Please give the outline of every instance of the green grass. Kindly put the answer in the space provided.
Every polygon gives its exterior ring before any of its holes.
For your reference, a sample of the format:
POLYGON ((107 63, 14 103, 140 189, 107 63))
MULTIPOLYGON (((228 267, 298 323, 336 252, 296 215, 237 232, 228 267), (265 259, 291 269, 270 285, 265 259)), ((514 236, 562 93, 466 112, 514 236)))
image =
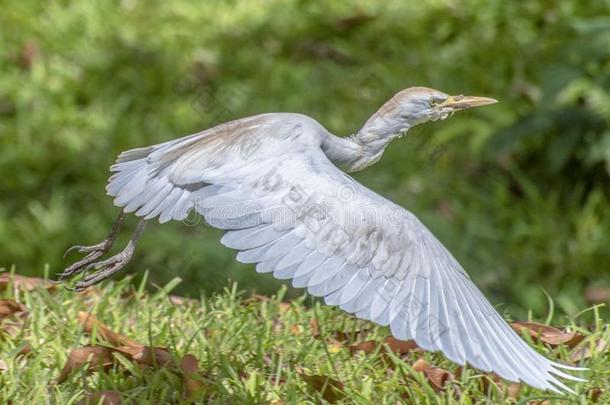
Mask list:
MULTIPOLYGON (((388 330, 356 319, 334 308, 327 307, 304 296, 281 305, 284 288, 271 300, 254 299, 248 295, 238 293, 235 285, 221 293, 182 303, 171 302, 169 293, 179 283, 177 279, 164 287, 136 288, 126 279, 116 283, 111 282, 86 294, 75 294, 60 288, 50 292, 39 287, 29 292, 6 290, 1 294, 3 298, 13 298, 27 307, 29 315, 18 335, 0 339, 0 359, 6 363, 8 369, 0 373, 0 398, 16 404, 62 403, 71 405, 82 399, 86 393, 109 390, 119 392, 125 403, 186 403, 184 382, 179 372, 169 367, 157 367, 141 370, 125 359, 106 371, 96 371, 89 375, 77 370, 62 384, 54 383, 71 350, 89 344, 109 344, 96 333, 86 334, 76 318, 79 311, 88 311, 114 331, 147 345, 167 348, 176 361, 189 352, 198 359, 204 389, 192 400, 213 403, 323 403, 329 398, 339 403, 390 404, 412 401, 416 403, 524 403, 531 399, 555 398, 552 403, 590 403, 591 388, 601 388, 600 404, 610 401, 609 385, 610 356, 602 354, 586 360, 581 364, 591 369, 586 375, 590 382, 571 385, 579 395, 559 397, 522 386, 517 399, 509 399, 504 388, 497 388, 492 384, 489 392, 481 392, 481 380, 488 378, 469 368, 444 391, 436 392, 421 374, 412 370, 411 365, 419 358, 425 358, 428 363, 451 371, 456 367, 439 354, 410 353, 400 357, 379 349, 371 354, 352 354, 347 346, 364 340, 381 340, 388 334, 388 330), (325 388, 313 376, 327 376, 341 389, 325 388), (347 332, 346 340, 339 345, 332 342, 339 332, 347 332), (29 356, 16 356, 26 345, 32 347, 29 356), (321 327, 317 338, 311 326, 313 320, 321 327)), ((569 351, 564 347, 553 349, 539 345, 538 349, 553 359, 563 360, 569 351)), ((604 320, 597 318, 591 329, 578 329, 592 337, 604 335, 604 320)))
MULTIPOLYGON (((516 318, 548 319, 551 324, 593 324, 597 334, 610 317, 607 308, 584 312, 586 288, 610 286, 610 119, 609 20, 610 0, 535 2, 464 0, 305 2, 301 0, 39 2, 35 0, 6 0, 0 18, 0 192, 0 271, 13 268, 30 275, 60 272, 74 257, 62 260, 61 253, 71 245, 96 243, 105 236, 118 211, 103 193, 109 166, 119 152, 193 133, 231 119, 270 111, 294 111, 310 115, 339 135, 351 134, 393 93, 408 86, 424 85, 448 92, 491 96, 502 101, 496 105, 419 127, 389 147, 381 162, 355 177, 366 186, 415 212, 451 251, 493 303, 516 318)), ((283 284, 234 260, 234 253, 218 244, 221 231, 171 222, 162 226, 150 224, 127 271, 133 273, 136 286, 148 269, 151 283, 165 285, 177 276, 184 280, 175 292, 197 298, 203 290, 210 298, 186 307, 170 305, 166 295, 153 288, 127 299, 128 281, 107 285, 100 296, 75 296, 64 291, 20 293, 17 298, 32 311, 22 337, 1 340, 0 358, 8 363, 9 371, 0 374, 0 394, 17 402, 67 403, 82 396, 83 390, 116 389, 128 398, 181 398, 182 380, 166 370, 124 373, 120 369, 53 385, 70 349, 93 341, 78 330, 76 313, 89 310, 113 329, 144 342, 169 347, 175 358, 192 351, 206 372, 206 395, 220 404, 233 397, 249 402, 306 398, 319 400, 295 370, 297 366, 341 380, 346 394, 363 402, 395 403, 410 389, 412 397, 438 403, 450 394, 433 394, 420 380, 407 378, 414 359, 382 361, 379 355, 353 357, 346 348, 327 354, 323 340, 273 329, 273 322, 306 327, 317 312, 329 334, 342 328, 362 328, 352 318, 303 298, 281 315, 275 302, 240 304, 250 293, 237 298, 223 292, 229 277, 246 290, 272 294, 283 284), (26 341, 35 349, 31 357, 14 362, 13 356, 26 341), (285 382, 275 385, 269 375, 281 369, 285 382)), ((589 360, 591 383, 575 387, 582 394, 591 386, 607 387, 608 358, 589 360)), ((481 402, 502 402, 477 391, 479 378, 470 373, 459 384, 465 398, 481 402)), ((440 355, 430 358, 434 365, 452 368, 440 355)), ((287 288, 284 298, 299 298, 301 291, 287 288)), ((369 338, 381 338, 388 331, 375 328, 369 338)), ((540 393, 524 389, 520 400, 540 393)), ((117 249, 128 238, 128 229, 117 242, 117 249)))
MULTIPOLYGON (((583 297, 587 286, 610 286, 610 162, 610 131, 608 47, 610 1, 606 0, 531 2, 473 0, 369 1, 322 2, 297 0, 173 1, 133 1, 42 2, 35 0, 6 0, 0 18, 0 174, 0 215, 0 269, 16 265, 21 272, 37 276, 46 264, 54 274, 69 263, 60 256, 70 245, 95 243, 105 236, 118 211, 104 192, 109 166, 120 151, 170 140, 239 117, 271 111, 291 111, 309 114, 340 136, 352 133, 392 94, 409 86, 424 85, 448 92, 491 96, 502 101, 492 107, 458 114, 448 120, 414 128, 405 139, 392 143, 379 163, 355 176, 359 182, 414 212, 439 237, 494 303, 503 303, 512 314, 544 316, 547 302, 541 287, 554 297, 560 313, 574 314, 587 305, 583 297)), ((179 293, 197 296, 199 289, 222 291, 228 276, 245 289, 272 294, 281 283, 256 275, 249 266, 234 262, 234 253, 219 246, 220 231, 173 223, 161 226, 150 224, 137 249, 137 265, 126 269, 137 274, 147 268, 155 282, 163 285, 177 275, 184 279, 179 293)), ((117 247, 128 237, 127 229, 117 247)))

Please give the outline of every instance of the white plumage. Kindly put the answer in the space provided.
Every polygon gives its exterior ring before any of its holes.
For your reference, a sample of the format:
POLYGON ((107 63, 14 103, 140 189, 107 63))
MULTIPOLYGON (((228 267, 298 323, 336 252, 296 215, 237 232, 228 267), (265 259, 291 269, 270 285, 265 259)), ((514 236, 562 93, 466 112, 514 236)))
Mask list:
POLYGON ((191 210, 199 212, 211 226, 227 230, 220 242, 238 251, 237 261, 255 263, 258 273, 272 272, 278 279, 292 279, 293 284, 358 317, 388 326, 397 339, 413 339, 425 350, 441 351, 451 360, 462 365, 466 363, 484 371, 492 371, 511 381, 521 381, 540 389, 572 391, 556 377, 583 381, 562 371, 576 368, 549 361, 531 348, 513 331, 483 296, 457 261, 412 213, 361 185, 341 170, 351 171, 360 170, 378 160, 389 142, 412 126, 429 120, 443 118, 455 110, 492 103, 490 99, 448 96, 443 93, 423 88, 411 88, 398 94, 372 117, 358 133, 348 138, 336 138, 314 120, 304 115, 284 113, 265 114, 227 123, 200 133, 160 144, 122 153, 111 168, 113 174, 106 189, 116 205, 147 219, 158 217, 160 222, 184 219, 191 210))

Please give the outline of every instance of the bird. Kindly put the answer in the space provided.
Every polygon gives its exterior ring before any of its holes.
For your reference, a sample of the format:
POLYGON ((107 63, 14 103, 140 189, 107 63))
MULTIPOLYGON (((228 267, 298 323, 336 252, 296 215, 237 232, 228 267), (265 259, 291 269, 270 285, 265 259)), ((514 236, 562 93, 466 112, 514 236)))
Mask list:
POLYGON ((66 253, 77 250, 86 256, 58 274, 57 282, 65 282, 80 274, 72 289, 82 291, 121 270, 130 260, 148 221, 157 218, 160 223, 184 220, 192 212, 202 216, 210 226, 225 230, 220 243, 238 252, 236 258, 239 262, 255 264, 257 273, 271 273, 278 279, 291 279, 293 285, 357 317, 388 327, 394 337, 401 340, 413 339, 425 351, 440 351, 451 361, 460 365, 468 364, 484 372, 492 372, 509 381, 521 382, 543 390, 574 393, 562 380, 587 381, 572 374, 585 369, 551 361, 530 347, 506 322, 479 290, 459 263, 414 214, 357 182, 348 174, 360 171, 376 163, 392 141, 408 134, 413 127, 431 121, 443 120, 456 112, 497 103, 493 98, 449 94, 425 87, 410 87, 395 94, 372 115, 356 133, 343 137, 332 134, 313 118, 299 113, 265 113, 226 122, 198 133, 150 146, 133 149, 120 153, 112 167, 106 190, 121 210, 107 238, 93 246, 73 246, 66 253), (100 260, 111 248, 129 212, 141 218, 125 249, 108 259, 100 260))

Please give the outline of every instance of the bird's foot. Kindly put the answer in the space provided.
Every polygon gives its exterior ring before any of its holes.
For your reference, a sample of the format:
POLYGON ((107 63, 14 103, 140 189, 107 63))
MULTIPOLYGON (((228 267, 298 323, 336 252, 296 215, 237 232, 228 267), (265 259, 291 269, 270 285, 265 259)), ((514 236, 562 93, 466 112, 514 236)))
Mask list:
POLYGON ((97 244, 89 246, 83 246, 79 245, 69 248, 64 254, 64 259, 71 251, 78 250, 78 252, 87 254, 84 258, 74 263, 68 267, 61 273, 58 275, 58 279, 52 281, 56 283, 60 283, 74 276, 87 270, 89 265, 93 264, 95 261, 110 250, 113 244, 114 240, 109 238, 97 244))
POLYGON ((77 282, 73 288, 69 288, 71 291, 80 292, 91 286, 95 285, 109 277, 113 274, 121 270, 131 259, 135 250, 135 247, 133 243, 129 243, 123 251, 105 260, 100 261, 88 264, 81 272, 86 272, 90 270, 95 270, 95 272, 89 274, 77 282))
POLYGON ((89 246, 85 246, 79 245, 73 246, 66 250, 63 256, 64 260, 70 252, 77 250, 80 253, 87 253, 102 252, 102 254, 106 253, 110 249, 112 245, 112 241, 110 239, 106 239, 101 242, 97 244, 89 246))
POLYGON ((92 264, 111 249, 118 234, 123 225, 125 217, 125 214, 121 211, 115 221, 109 234, 106 239, 99 243, 91 246, 83 246, 79 245, 69 248, 64 254, 64 258, 71 252, 75 250, 86 255, 84 258, 74 263, 59 274, 57 280, 51 280, 55 283, 60 283, 80 273, 87 271, 90 265, 92 264))

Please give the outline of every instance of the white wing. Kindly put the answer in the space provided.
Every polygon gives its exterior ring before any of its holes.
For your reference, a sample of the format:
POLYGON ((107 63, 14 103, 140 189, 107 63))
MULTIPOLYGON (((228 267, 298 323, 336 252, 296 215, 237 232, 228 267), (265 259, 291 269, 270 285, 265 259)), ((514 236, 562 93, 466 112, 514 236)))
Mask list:
POLYGON ((333 165, 319 147, 325 130, 308 117, 293 114, 267 114, 228 123, 204 132, 158 145, 124 152, 119 156, 107 189, 117 205, 146 218, 160 217, 161 222, 184 219, 192 208, 203 215, 210 225, 227 230, 221 242, 238 251, 237 260, 255 264, 258 272, 272 272, 279 279, 291 279, 295 287, 307 288, 308 292, 361 318, 388 326, 397 339, 413 339, 424 349, 443 352, 450 360, 462 365, 466 363, 487 372, 492 371, 510 381, 522 381, 541 389, 572 391, 555 377, 580 380, 559 370, 576 368, 549 361, 532 349, 512 330, 480 292, 457 261, 413 214, 362 186, 333 165))

